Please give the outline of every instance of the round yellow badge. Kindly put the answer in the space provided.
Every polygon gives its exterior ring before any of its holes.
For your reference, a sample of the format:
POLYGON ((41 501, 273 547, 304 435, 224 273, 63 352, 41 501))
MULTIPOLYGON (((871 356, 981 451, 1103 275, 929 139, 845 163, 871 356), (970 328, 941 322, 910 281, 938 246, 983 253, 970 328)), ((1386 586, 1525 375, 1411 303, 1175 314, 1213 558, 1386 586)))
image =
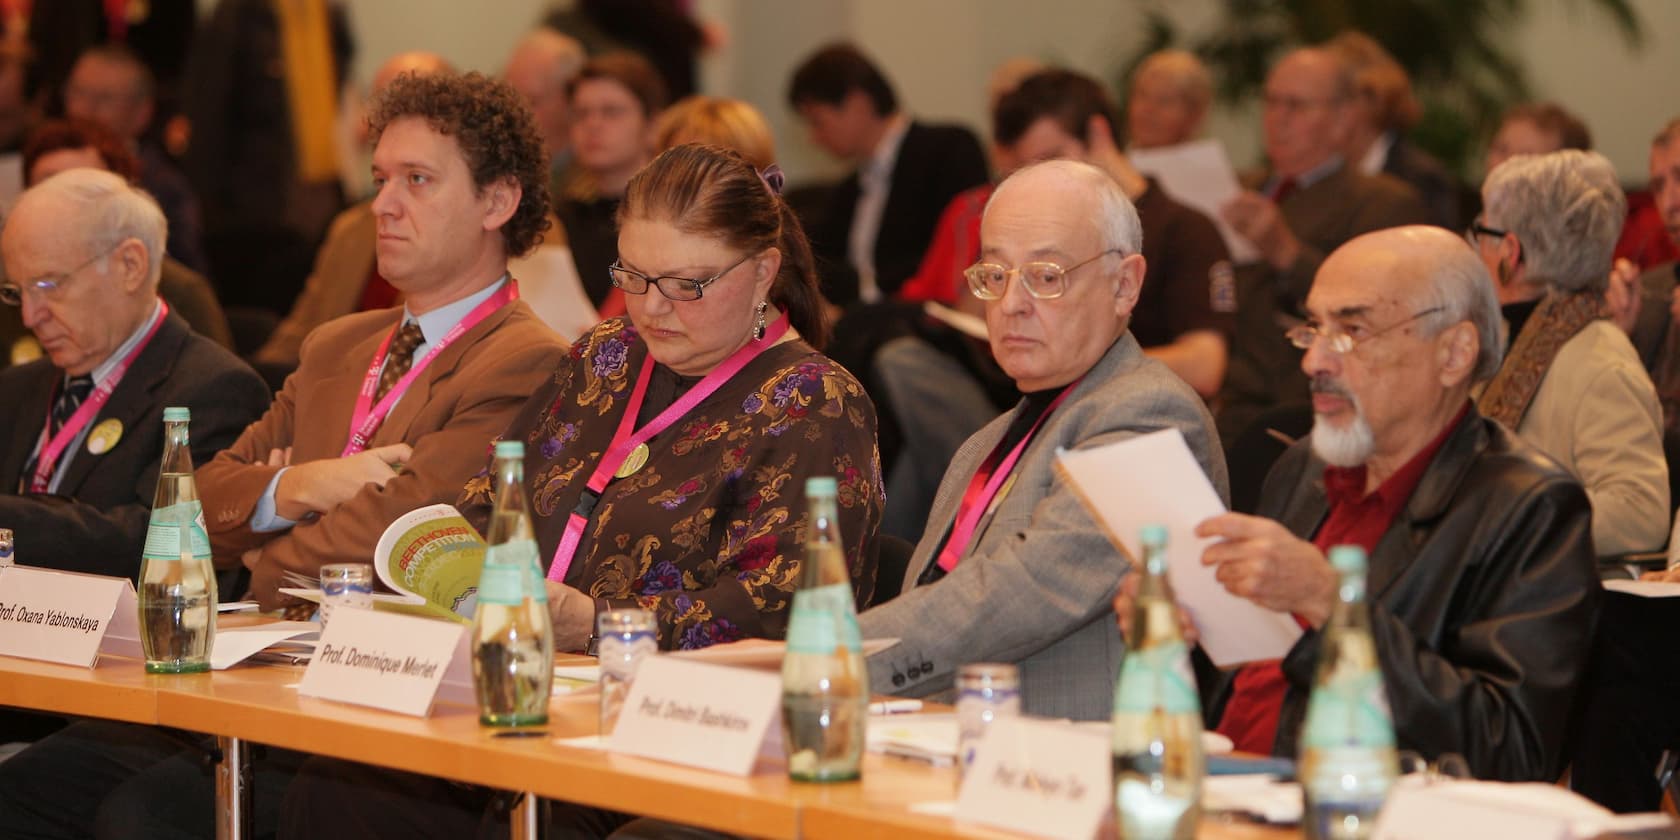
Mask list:
POLYGON ((86 448, 91 454, 98 455, 103 454, 113 448, 120 439, 123 432, 123 427, 121 422, 113 417, 97 424, 90 432, 87 438, 86 448))
POLYGON ((646 463, 649 457, 649 448, 645 442, 639 444, 628 454, 615 473, 616 478, 626 478, 640 470, 646 463))

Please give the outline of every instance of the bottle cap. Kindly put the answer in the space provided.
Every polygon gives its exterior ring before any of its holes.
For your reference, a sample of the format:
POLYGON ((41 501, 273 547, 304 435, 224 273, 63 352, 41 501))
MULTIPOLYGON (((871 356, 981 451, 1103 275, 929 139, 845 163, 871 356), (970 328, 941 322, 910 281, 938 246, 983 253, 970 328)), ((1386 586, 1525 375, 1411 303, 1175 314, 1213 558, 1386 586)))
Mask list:
POLYGON ((808 478, 805 485, 805 492, 807 496, 823 496, 832 497, 837 495, 837 482, 835 478, 830 476, 819 476, 808 478))
POLYGON ((1157 524, 1143 525, 1140 531, 1140 542, 1144 545, 1164 545, 1167 541, 1167 531, 1164 526, 1157 524))
POLYGON ((190 411, 189 407, 174 406, 164 408, 163 419, 166 422, 185 422, 190 421, 190 411))
POLYGON ((1355 545, 1338 545, 1331 548, 1329 555, 1329 560, 1334 570, 1343 575, 1351 573, 1358 574, 1365 573, 1367 566, 1366 554, 1364 549, 1355 545))
POLYGON ((524 458, 524 445, 522 441, 510 441, 505 440, 496 442, 494 449, 495 458, 524 458))

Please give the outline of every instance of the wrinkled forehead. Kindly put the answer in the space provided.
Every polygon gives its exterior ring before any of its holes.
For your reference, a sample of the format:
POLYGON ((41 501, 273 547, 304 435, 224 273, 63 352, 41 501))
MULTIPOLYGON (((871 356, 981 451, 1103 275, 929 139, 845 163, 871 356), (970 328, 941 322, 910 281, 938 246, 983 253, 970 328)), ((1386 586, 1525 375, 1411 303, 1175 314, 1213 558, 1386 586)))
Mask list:
POLYGON ((1307 312, 1314 320, 1339 322, 1359 318, 1383 320, 1409 316, 1427 290, 1427 278, 1405 271, 1402 257, 1392 252, 1373 249, 1352 250, 1346 249, 1332 253, 1321 266, 1306 300, 1307 312))
POLYGON ((1041 170, 1027 180, 1005 182, 987 205, 981 227, 981 246, 983 256, 1021 261, 1084 259, 1100 249, 1098 202, 1089 187, 1072 178, 1059 177, 1041 170))

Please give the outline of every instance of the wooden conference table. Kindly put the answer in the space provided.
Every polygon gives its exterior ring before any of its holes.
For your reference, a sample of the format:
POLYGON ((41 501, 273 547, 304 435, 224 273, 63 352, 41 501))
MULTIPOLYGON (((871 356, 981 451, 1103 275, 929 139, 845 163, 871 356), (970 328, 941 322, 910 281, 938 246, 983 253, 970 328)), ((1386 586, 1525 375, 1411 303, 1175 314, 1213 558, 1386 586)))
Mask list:
MULTIPOLYGON (((221 739, 225 759, 218 773, 218 837, 239 837, 248 814, 248 794, 241 771, 247 741, 342 758, 742 834, 778 838, 846 838, 876 836, 900 838, 1006 837, 1010 835, 910 810, 915 803, 954 799, 956 771, 874 754, 867 755, 861 782, 831 785, 796 784, 778 767, 760 767, 753 777, 741 778, 556 742, 598 733, 596 695, 554 698, 546 737, 505 737, 478 724, 476 709, 439 702, 425 719, 298 696, 295 687, 304 669, 286 666, 240 666, 224 671, 184 676, 146 675, 139 661, 106 656, 92 670, 0 656, 0 705, 207 732, 221 739)), ((1209 840, 1283 840, 1300 836, 1297 831, 1207 820, 1198 835, 1209 840)), ((529 834, 536 810, 525 807, 526 823, 514 825, 515 837, 529 834)))

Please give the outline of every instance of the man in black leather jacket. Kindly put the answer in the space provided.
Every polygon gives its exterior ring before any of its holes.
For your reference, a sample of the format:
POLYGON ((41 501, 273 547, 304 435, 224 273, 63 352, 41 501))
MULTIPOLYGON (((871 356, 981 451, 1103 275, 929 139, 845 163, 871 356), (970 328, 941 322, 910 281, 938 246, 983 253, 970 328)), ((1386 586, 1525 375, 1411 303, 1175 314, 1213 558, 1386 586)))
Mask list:
POLYGON ((1293 613, 1306 631, 1281 663, 1247 665, 1233 680, 1221 727, 1269 737, 1273 754, 1294 755, 1320 645, 1320 630, 1334 601, 1337 581, 1324 556, 1331 543, 1363 544, 1369 554, 1368 598, 1373 634, 1399 746, 1433 759, 1448 751, 1462 754, 1478 779, 1554 780, 1563 768, 1565 735, 1590 648, 1600 592, 1590 540, 1590 508, 1583 490, 1562 468, 1477 411, 1469 398, 1473 384, 1487 379, 1500 367, 1499 310, 1486 270, 1462 240, 1440 229, 1406 226, 1361 236, 1331 254, 1317 275, 1307 301, 1310 321, 1288 337, 1306 352, 1302 367, 1313 381, 1315 425, 1311 441, 1298 442, 1270 471, 1257 517, 1231 513, 1201 523, 1200 535, 1224 537, 1202 556, 1228 590, 1268 608, 1293 613))

